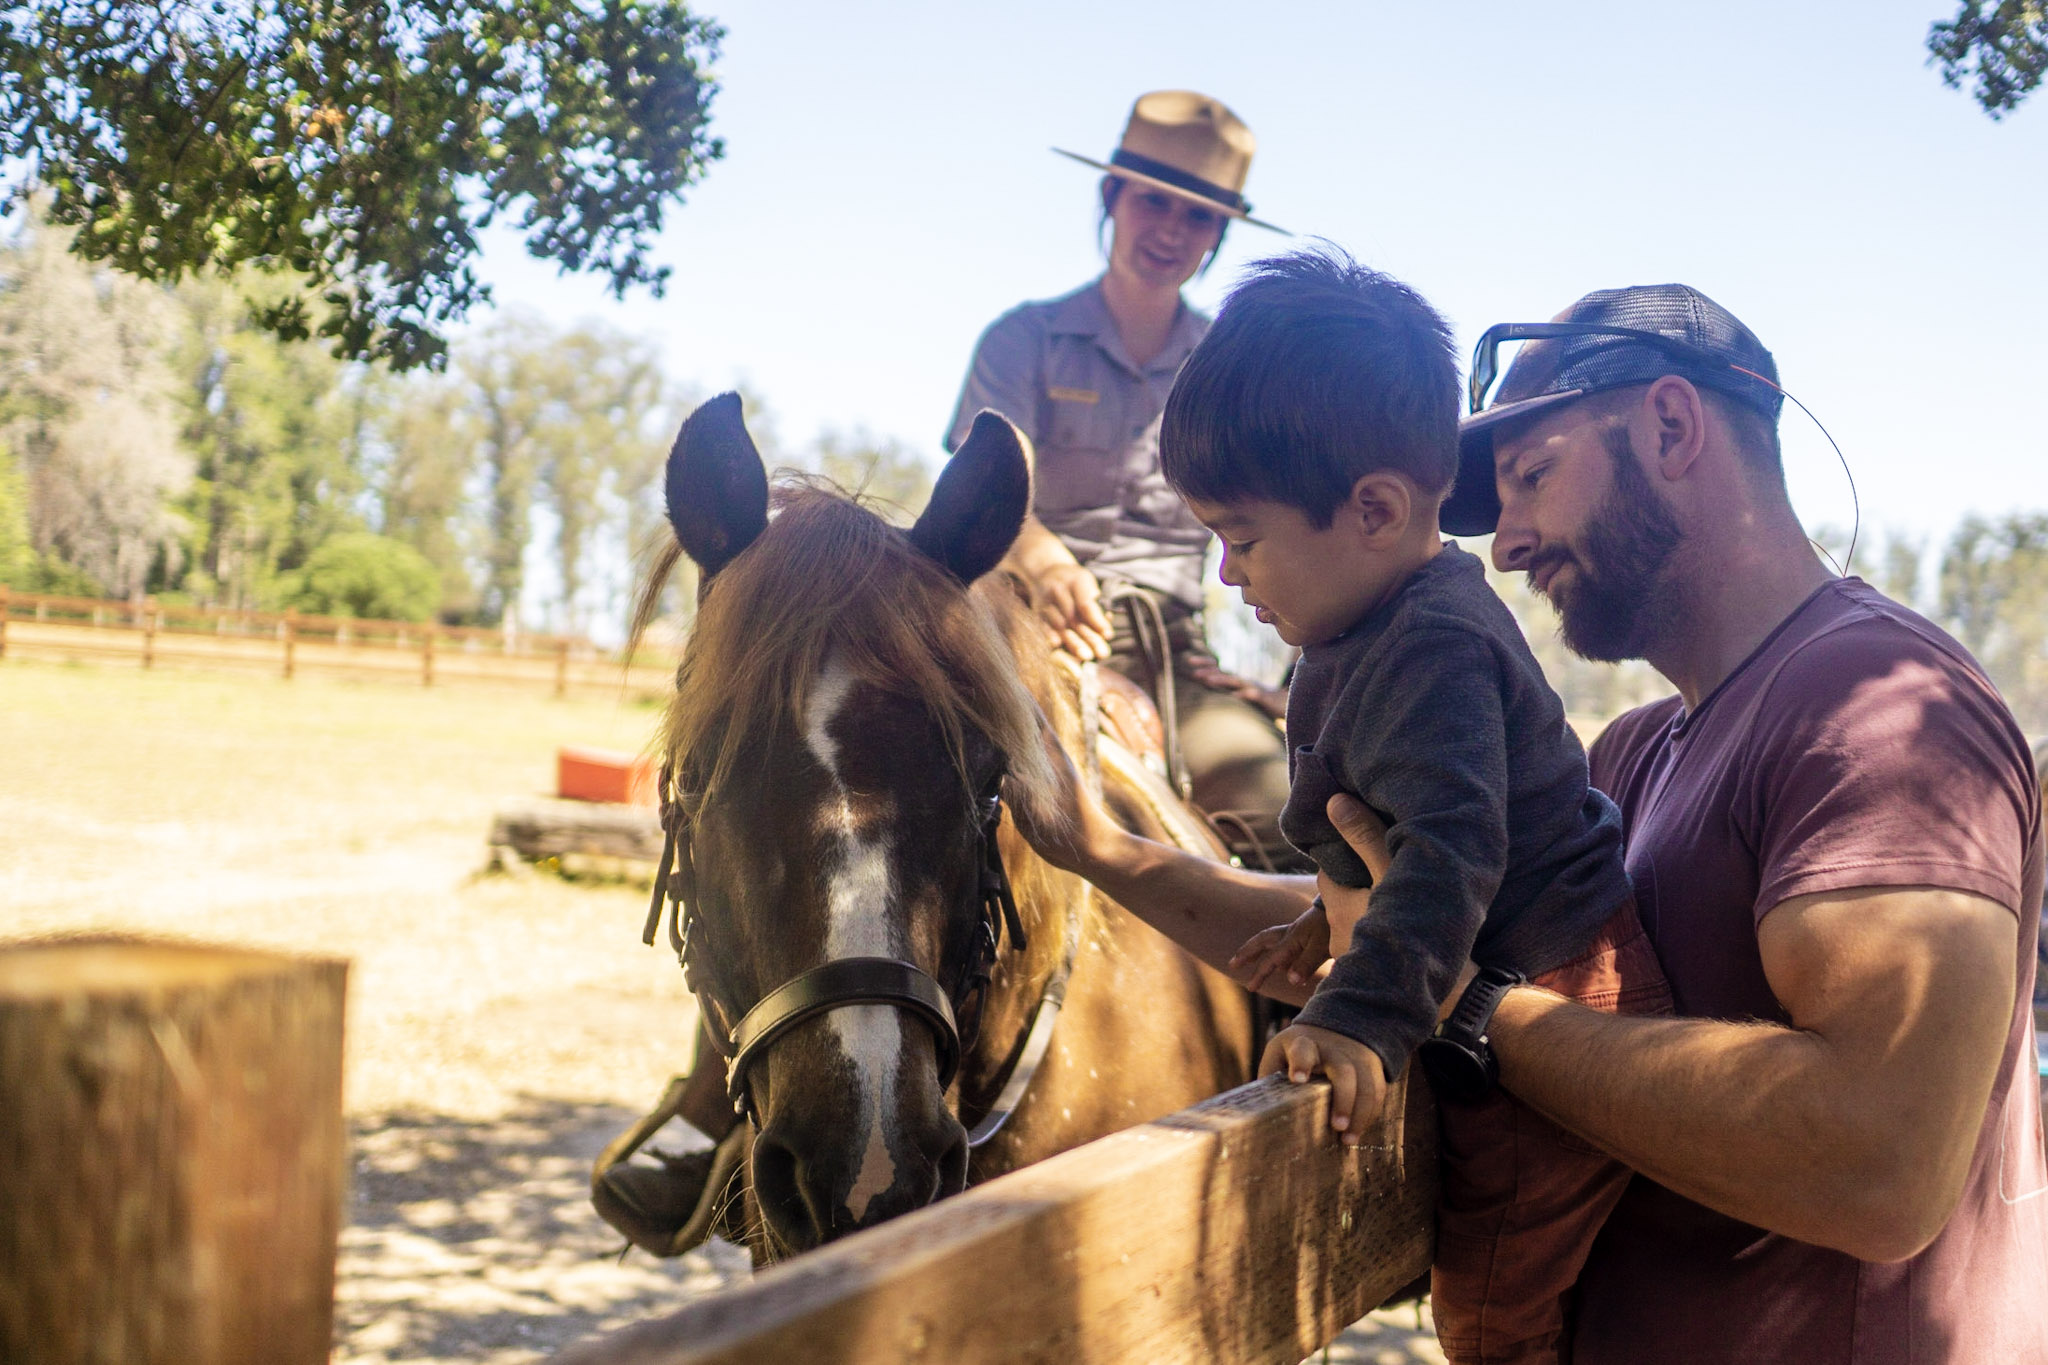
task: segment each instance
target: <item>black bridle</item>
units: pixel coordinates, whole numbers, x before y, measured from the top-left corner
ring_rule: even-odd
[[[1006,930],[1014,951],[1025,951],[1027,941],[996,838],[1002,813],[1000,793],[992,790],[979,799],[978,935],[956,999],[918,965],[895,958],[853,957],[824,962],[769,991],[728,1030],[724,1016],[714,1021],[707,1009],[705,1034],[727,1062],[727,1093],[737,1115],[758,1124],[748,1079],[752,1067],[779,1038],[807,1019],[848,1006],[878,1004],[907,1010],[933,1029],[941,1090],[951,1085],[979,1020],[981,1003]],[[725,1016],[725,1006],[696,979],[695,963],[703,929],[694,912],[695,876],[688,807],[674,790],[672,770],[664,768],[660,784],[660,818],[666,835],[642,942],[651,945],[664,913],[668,911],[670,945],[676,952],[690,990]],[[1051,1018],[1056,1018],[1065,978],[1064,967],[1046,994]],[[1007,1115],[1007,1108],[977,1128],[976,1136],[984,1142]],[[968,1001],[974,1002],[969,1033],[964,1043],[958,1018]]]

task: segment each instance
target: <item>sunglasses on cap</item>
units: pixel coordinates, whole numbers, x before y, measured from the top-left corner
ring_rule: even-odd
[[[1476,415],[1483,409],[1488,394],[1499,377],[1498,348],[1504,342],[1586,336],[1614,336],[1653,345],[1674,356],[1711,369],[1727,368],[1759,381],[1780,392],[1778,385],[1763,375],[1733,363],[1712,352],[1677,338],[1645,330],[1604,324],[1551,322],[1522,324],[1506,323],[1492,325],[1482,334],[1475,348],[1469,381],[1469,413]]]
[[[1852,528],[1847,552],[1836,571],[1845,573],[1853,557],[1860,529],[1860,497],[1847,460],[1833,436],[1806,405],[1770,377],[1729,361],[1723,356],[1679,338],[1636,328],[1594,323],[1497,323],[1483,332],[1475,348],[1469,382],[1469,412],[1479,415],[1498,376],[1498,348],[1503,342],[1593,336],[1611,336],[1640,342],[1710,371],[1729,370],[1755,380],[1797,406],[1814,423],[1833,450],[1847,479],[1852,507]]]

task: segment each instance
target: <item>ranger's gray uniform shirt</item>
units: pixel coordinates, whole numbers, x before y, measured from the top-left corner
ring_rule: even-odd
[[[1194,611],[1202,608],[1203,561],[1209,535],[1164,480],[1159,461],[1160,417],[1173,380],[1211,320],[1183,304],[1161,353],[1143,368],[1130,360],[1096,282],[1058,299],[1021,305],[992,323],[977,345],[945,445],[956,450],[980,409],[994,409],[1020,427],[1035,448],[1034,513],[1098,577],[1158,590]]]

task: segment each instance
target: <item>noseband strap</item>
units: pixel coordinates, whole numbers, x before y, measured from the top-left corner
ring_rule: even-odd
[[[763,997],[733,1028],[726,1090],[737,1109],[745,1104],[748,1068],[754,1060],[786,1032],[814,1016],[854,1005],[885,1005],[904,1009],[923,1018],[932,1028],[937,1048],[940,1089],[949,1086],[959,1066],[960,1038],[948,996],[929,975],[911,964],[890,958],[858,957],[831,960],[794,978]]]

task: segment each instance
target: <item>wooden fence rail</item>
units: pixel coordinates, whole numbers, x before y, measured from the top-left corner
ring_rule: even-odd
[[[1270,1078],[1037,1164],[780,1266],[679,1312],[569,1347],[556,1365],[737,1365],[786,1360],[858,1365],[956,1361],[1114,1365],[1193,1360],[1294,1365],[1420,1275],[1430,1263],[1436,1176],[1435,1107],[1421,1083],[1399,1085],[1387,1112],[1356,1150],[1338,1147],[1327,1127],[1329,1089]],[[344,964],[205,945],[99,938],[0,945],[0,1193],[16,1235],[0,1238],[0,1359],[248,1364],[326,1360],[345,1144],[340,1114]]]
[[[1328,1090],[1270,1078],[1178,1113],[1052,1158],[787,1263],[671,1315],[578,1344],[554,1358],[555,1365],[731,1365],[798,1360],[850,1365],[969,1361],[1083,1365],[1196,1360],[1294,1365],[1425,1272],[1432,1253],[1436,1139],[1434,1104],[1420,1082],[1398,1094],[1380,1128],[1354,1150],[1339,1149],[1327,1128]]]
[[[666,689],[671,675],[666,667],[624,661],[579,638],[489,628],[184,606],[147,600],[125,601],[15,593],[0,585],[0,661],[8,657],[133,660],[146,669],[162,664],[184,667],[273,671],[289,681],[304,668],[434,686],[442,682],[501,681],[548,687],[559,697],[574,687],[657,693]]]

